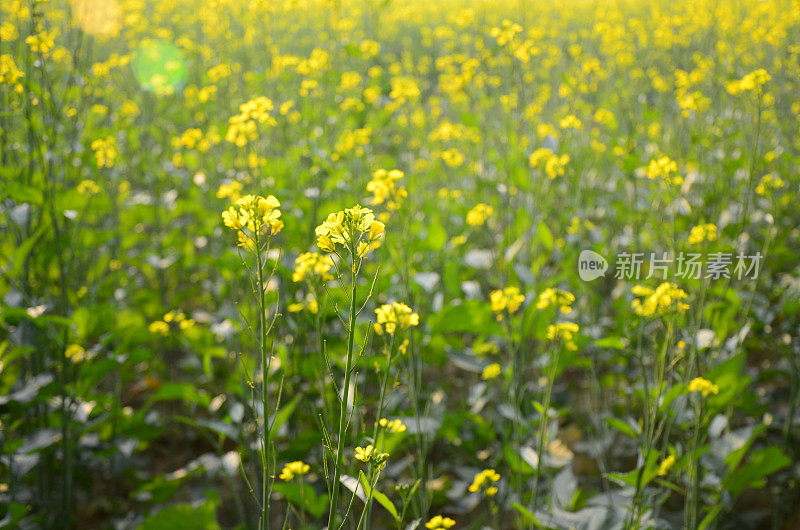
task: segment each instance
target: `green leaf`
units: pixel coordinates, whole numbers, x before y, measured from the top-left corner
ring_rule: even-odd
[[[198,506],[188,503],[176,504],[162,509],[149,517],[139,526],[139,530],[217,530],[221,528],[216,520],[216,510],[218,501],[209,500]]]
[[[553,235],[551,231],[544,222],[540,222],[538,226],[538,239],[542,244],[548,251],[552,251],[554,247],[554,239]]]
[[[295,481],[289,482],[276,482],[273,486],[273,491],[280,493],[290,502],[297,507],[302,509],[316,518],[320,518],[326,513],[328,505],[328,499],[327,495],[317,495],[312,486],[306,483],[301,484]]]
[[[538,526],[540,524],[533,513],[525,507],[520,504],[516,502],[512,502],[512,506],[523,518],[526,523],[531,524]]]
[[[762,488],[766,483],[766,477],[771,474],[790,465],[793,461],[776,446],[771,446],[754,452],[751,457],[748,463],[741,468],[728,475],[723,483],[725,487],[732,495],[737,496],[741,494],[746,488]]]
[[[605,420],[608,425],[622,433],[634,439],[637,439],[640,432],[638,426],[634,429],[629,423],[621,419],[613,417],[606,417]]]
[[[436,314],[431,316],[428,323],[433,333],[451,333],[455,332],[487,334],[502,334],[502,328],[495,320],[488,302],[481,300],[469,300],[457,305],[449,305]]]
[[[610,337],[606,337],[596,340],[593,344],[599,348],[618,349],[623,349],[627,347],[627,340],[624,338],[616,336],[612,336]]]
[[[304,396],[303,394],[298,394],[286,405],[280,409],[280,411],[275,415],[270,428],[270,437],[274,436],[278,429],[287,421],[298,405]]]
[[[367,497],[371,496],[392,515],[395,520],[399,522],[400,518],[394,505],[386,495],[371,487],[367,478],[363,471],[359,471],[359,477],[361,484],[365,491]]]

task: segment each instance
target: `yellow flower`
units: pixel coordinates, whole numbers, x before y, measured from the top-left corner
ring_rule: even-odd
[[[260,236],[265,235],[271,237],[279,232],[283,227],[283,223],[280,219],[281,213],[279,209],[280,203],[274,196],[270,195],[265,198],[260,196],[246,195],[238,199],[235,204],[222,213],[224,225],[238,232],[239,246],[245,247],[251,250],[256,250],[256,241],[260,246],[263,241]]]
[[[240,193],[242,189],[242,184],[237,181],[232,181],[229,183],[224,183],[220,185],[216,194],[217,198],[230,198],[233,202],[237,201],[240,197]]]
[[[95,157],[98,167],[111,167],[113,166],[117,156],[117,143],[113,136],[105,137],[107,138],[94,140],[91,145],[91,149],[94,151]]]
[[[763,69],[758,69],[746,75],[741,79],[729,82],[726,84],[726,88],[729,93],[733,95],[748,91],[760,91],[762,86],[771,80],[771,76]]]
[[[273,126],[277,125],[276,120],[269,113],[275,108],[271,99],[262,96],[255,98],[240,105],[239,109],[240,113],[229,118],[229,125],[225,139],[239,147],[245,146],[248,141],[252,141],[257,139],[258,124],[264,124],[268,126]]]
[[[413,312],[411,308],[405,304],[397,302],[393,302],[381,306],[375,310],[377,319],[374,328],[375,332],[379,334],[387,333],[393,335],[397,329],[404,330],[419,324],[419,318],[418,314]]]
[[[674,455],[669,455],[662,461],[659,467],[657,474],[659,476],[666,476],[675,463],[676,459]]]
[[[395,169],[388,171],[384,169],[378,169],[373,174],[372,178],[367,185],[367,191],[373,193],[372,204],[381,204],[386,202],[389,210],[395,210],[399,208],[401,202],[408,194],[404,187],[396,185],[396,181],[404,177],[404,173],[402,171]]]
[[[634,286],[631,292],[639,298],[634,299],[631,306],[636,314],[643,317],[658,316],[672,311],[679,312],[685,312],[690,306],[681,300],[687,297],[686,292],[674,285],[668,282],[662,282],[655,290],[639,285]]]
[[[297,257],[295,261],[295,267],[292,278],[293,282],[299,282],[304,280],[310,275],[318,277],[325,282],[333,277],[328,273],[333,264],[331,258],[315,252],[306,252]]]
[[[506,289],[493,291],[490,295],[490,299],[492,310],[496,313],[501,313],[506,309],[510,315],[516,312],[524,301],[525,297],[517,287],[506,287]]]
[[[155,321],[150,324],[148,328],[151,333],[164,335],[165,336],[169,334],[169,326],[166,322],[162,321]]]
[[[379,240],[385,230],[385,225],[379,221],[375,220],[372,210],[356,205],[354,207],[330,214],[324,222],[315,229],[318,247],[325,252],[335,252],[339,244],[349,251],[362,259],[371,250],[379,246]]]
[[[780,177],[774,176],[771,174],[767,174],[762,177],[759,182],[755,190],[757,194],[762,196],[767,195],[769,191],[779,189],[784,187],[785,183]]]
[[[389,455],[388,453],[378,453],[372,444],[370,444],[364,448],[360,447],[355,447],[355,458],[360,461],[366,463],[371,462],[377,464],[383,464],[388,459]]]
[[[493,363],[488,365],[483,369],[482,374],[482,380],[489,380],[495,378],[501,374],[501,368],[499,363]]]
[[[301,461],[296,461],[285,464],[281,472],[279,478],[285,481],[290,481],[296,477],[300,477],[306,474],[309,470],[310,466],[306,464]]]
[[[493,207],[483,203],[479,203],[468,212],[466,218],[466,223],[471,226],[482,226],[493,213]]]
[[[494,496],[499,489],[493,484],[500,480],[501,476],[493,469],[484,469],[484,470],[475,475],[473,482],[467,490],[474,493],[480,491],[484,492],[489,497]]]
[[[708,380],[701,377],[697,377],[692,380],[689,384],[688,389],[689,392],[700,392],[704,398],[711,394],[715,394],[715,395],[719,393],[719,387],[715,384]]]
[[[683,178],[677,174],[678,168],[677,163],[666,156],[655,159],[652,159],[646,169],[645,173],[648,179],[653,180],[658,178],[664,187],[669,184],[679,185],[683,183]]]
[[[571,304],[575,301],[575,296],[571,293],[562,289],[547,288],[539,295],[536,306],[540,310],[545,309],[552,304],[558,306],[561,313],[566,314],[570,313],[572,310]]]
[[[70,344],[65,350],[65,357],[75,363],[82,361],[86,358],[86,353],[84,348],[79,345],[75,344]]]
[[[425,525],[426,528],[430,530],[444,530],[452,528],[456,524],[454,520],[450,518],[438,515],[431,518]]]
[[[568,115],[562,119],[559,123],[560,127],[564,129],[572,128],[580,130],[582,126],[582,121],[573,115]]]
[[[692,227],[688,240],[688,244],[697,244],[706,241],[713,241],[717,239],[717,229],[716,225],[708,223],[709,224],[703,224]]]
[[[91,196],[96,194],[99,192],[100,188],[98,184],[92,180],[86,179],[81,181],[77,188],[78,193]]]
[[[573,340],[574,334],[579,331],[579,327],[577,324],[570,322],[562,322],[550,325],[546,328],[546,338],[549,340],[562,340],[566,348],[571,351],[575,351],[577,347]]]
[[[404,425],[400,419],[389,420],[385,418],[379,419],[379,425],[384,428],[388,432],[393,434],[405,432],[407,429],[406,425]]]
[[[441,157],[447,166],[452,168],[461,166],[465,162],[465,157],[458,149],[452,148],[442,152]]]

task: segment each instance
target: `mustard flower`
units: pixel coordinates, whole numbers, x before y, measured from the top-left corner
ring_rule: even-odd
[[[719,394],[719,387],[715,384],[708,380],[701,377],[698,377],[689,382],[688,389],[689,392],[700,392],[704,398],[711,394]]]
[[[381,418],[379,421],[379,425],[383,428],[389,433],[394,434],[405,432],[407,429],[406,425],[404,425],[400,419],[389,420],[386,418]]]
[[[404,330],[419,324],[419,318],[418,314],[413,312],[411,308],[405,304],[396,302],[383,305],[375,310],[377,321],[373,326],[376,333],[381,334],[386,333],[393,335],[397,329]]]
[[[456,523],[453,519],[439,515],[438,515],[431,518],[425,525],[426,528],[430,530],[444,530],[452,528]]]
[[[662,461],[659,467],[657,474],[659,476],[663,476],[667,475],[670,469],[674,466],[676,459],[674,455],[669,455]]]
[[[466,218],[466,223],[471,226],[482,226],[493,213],[494,211],[492,206],[483,203],[479,203],[468,212]]]
[[[376,205],[386,203],[389,210],[398,210],[402,201],[408,194],[405,188],[397,185],[397,181],[404,177],[404,173],[400,170],[394,169],[388,171],[384,169],[378,169],[373,174],[372,178],[367,185],[367,191],[373,193],[372,204]]]
[[[501,367],[499,363],[493,363],[488,365],[484,368],[482,372],[482,376],[481,376],[483,380],[488,380],[493,379],[501,374]]]
[[[237,231],[239,240],[239,246],[245,247],[251,250],[256,250],[256,241],[260,244],[262,235],[270,237],[278,233],[284,226],[281,220],[280,203],[272,194],[265,198],[260,196],[247,195],[238,199],[235,204],[222,213],[222,218],[225,226]]]
[[[296,461],[285,464],[279,476],[280,479],[284,481],[291,481],[296,477],[300,477],[306,474],[309,470],[310,466],[301,461]]]
[[[571,293],[567,291],[555,288],[546,288],[539,296],[537,302],[536,307],[541,310],[545,309],[552,304],[558,306],[561,313],[566,314],[570,313],[572,310],[571,304],[575,301],[575,296]]]
[[[338,245],[346,248],[361,259],[371,250],[379,246],[379,240],[385,232],[385,225],[379,221],[375,220],[372,210],[356,205],[354,207],[330,214],[324,222],[316,228],[317,244],[320,249],[325,252],[336,252]]]
[[[333,264],[329,257],[316,252],[306,252],[297,257],[295,261],[295,268],[291,279],[295,282],[300,282],[310,276],[320,277],[324,282],[332,278],[329,272]]]
[[[688,244],[698,244],[707,241],[711,242],[717,240],[717,229],[716,225],[709,223],[703,224],[692,227],[688,239]]]
[[[485,469],[474,476],[473,483],[469,486],[468,491],[475,493],[480,491],[491,497],[497,493],[498,488],[493,484],[500,480],[501,476],[493,469]]]
[[[656,289],[652,289],[639,285],[634,286],[631,292],[639,298],[634,299],[631,306],[636,314],[643,317],[656,316],[671,312],[685,312],[690,306],[681,300],[687,297],[686,292],[674,285],[668,282],[663,282]]]
[[[496,290],[491,293],[490,298],[491,306],[493,311],[498,314],[498,320],[501,316],[500,314],[506,309],[510,315],[516,312],[524,301],[525,297],[517,287],[507,287],[502,290]]]

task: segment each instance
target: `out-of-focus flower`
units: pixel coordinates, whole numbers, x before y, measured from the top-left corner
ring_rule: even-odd
[[[376,322],[373,326],[376,333],[381,334],[386,333],[393,335],[397,329],[404,330],[419,324],[419,318],[418,314],[413,312],[411,308],[405,304],[397,302],[393,302],[381,306],[375,310],[376,316]]]

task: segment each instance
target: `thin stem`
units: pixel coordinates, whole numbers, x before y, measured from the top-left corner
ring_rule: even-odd
[[[340,488],[340,481],[343,459],[345,435],[347,420],[347,404],[350,388],[350,381],[354,348],[357,288],[357,255],[355,249],[352,253],[352,260],[351,277],[352,281],[350,301],[350,319],[348,325],[348,344],[344,383],[340,404],[339,435],[334,473],[333,488],[330,506],[328,525],[329,530],[335,530],[336,510]]]

